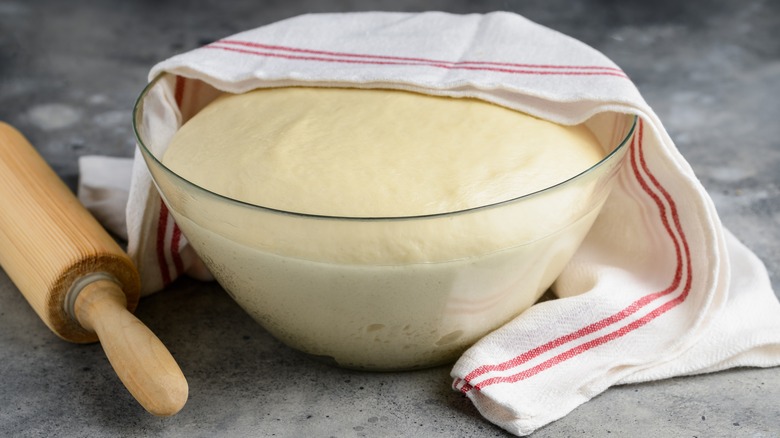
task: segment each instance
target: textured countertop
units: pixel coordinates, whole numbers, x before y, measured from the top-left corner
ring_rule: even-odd
[[[780,288],[780,26],[780,2],[760,1],[679,2],[672,0],[621,2],[602,0],[582,1],[333,1],[111,1],[1,0],[0,5],[0,119],[18,127],[72,188],[77,182],[77,156],[87,154],[130,156],[134,149],[130,110],[151,66],[162,59],[233,33],[306,12],[362,10],[443,10],[460,13],[511,10],[581,40],[608,55],[627,72],[656,112],[714,199],[724,223],[765,261],[775,288]],[[337,369],[314,361],[281,345],[249,317],[216,285],[180,279],[164,292],[142,300],[137,315],[158,334],[175,355],[190,383],[190,399],[180,414],[164,420],[145,413],[119,383],[98,345],[75,345],[59,340],[43,325],[4,272],[0,271],[0,436],[274,436],[289,437],[312,436],[506,436],[505,432],[482,419],[467,399],[450,390],[449,367],[406,373],[367,373]],[[731,370],[714,374],[612,388],[532,436],[780,437],[780,368]]]

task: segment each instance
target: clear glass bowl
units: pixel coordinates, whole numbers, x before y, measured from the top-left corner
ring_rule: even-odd
[[[602,113],[586,122],[609,152],[602,161],[573,178],[536,193],[477,208],[427,216],[362,218],[321,216],[276,210],[231,199],[206,190],[178,176],[162,164],[163,141],[175,132],[181,119],[171,104],[175,86],[170,75],[153,80],[140,95],[134,110],[134,126],[140,150],[163,199],[190,244],[231,297],[275,337],[293,348],[344,367],[374,370],[402,370],[429,367],[454,361],[468,346],[532,306],[559,275],[591,227],[611,189],[636,123],[635,116]],[[350,256],[360,251],[360,259]]]

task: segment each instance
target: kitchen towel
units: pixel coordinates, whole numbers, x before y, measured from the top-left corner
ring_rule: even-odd
[[[736,366],[774,366],[780,364],[780,308],[763,264],[722,226],[712,202],[658,119],[626,74],[609,59],[583,43],[511,13],[472,14],[367,12],[300,16],[231,36],[161,62],[150,71],[150,80],[165,72],[171,74],[167,93],[159,97],[158,127],[152,130],[157,147],[164,147],[177,127],[219,92],[241,93],[257,87],[300,85],[393,88],[447,96],[478,98],[564,124],[580,123],[601,113],[635,114],[639,119],[617,185],[580,250],[553,286],[559,299],[539,303],[465,352],[452,370],[453,388],[469,397],[484,417],[514,434],[523,435],[559,418],[612,385],[714,371]],[[189,246],[155,190],[142,158],[136,153],[126,217],[130,253],[142,274],[146,294],[160,289],[184,272],[206,279],[209,275]]]

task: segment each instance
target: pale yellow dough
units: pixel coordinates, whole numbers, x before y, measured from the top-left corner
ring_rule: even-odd
[[[449,212],[495,203],[534,192],[571,178],[598,162],[605,154],[595,136],[584,126],[562,126],[476,99],[437,97],[402,91],[354,89],[289,87],[257,90],[240,95],[224,95],[205,107],[176,133],[164,157],[164,164],[176,173],[202,187],[234,199],[276,209],[309,214],[358,217],[397,217]]]
[[[606,164],[600,170],[562,189],[489,208],[448,215],[376,220],[311,217],[251,208],[205,195],[184,184],[168,189],[171,210],[194,249],[236,301],[277,338],[314,356],[329,357],[342,366],[382,370],[419,368],[453,361],[470,345],[532,305],[564,267],[591,226],[604,199]],[[449,212],[503,201],[559,183],[588,169],[605,155],[600,143],[585,126],[564,127],[482,101],[428,96],[400,91],[312,88],[278,88],[220,97],[184,125],[174,137],[162,161],[171,169],[200,186],[235,199],[277,209],[331,216],[390,217]],[[599,119],[588,126],[617,126]],[[598,129],[605,146],[611,141]]]

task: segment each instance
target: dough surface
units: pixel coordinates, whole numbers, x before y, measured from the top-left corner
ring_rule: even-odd
[[[592,133],[585,126],[562,126],[476,99],[437,97],[396,90],[291,87],[254,90],[240,95],[225,94],[201,110],[176,133],[164,156],[163,163],[177,174],[206,189],[237,200],[281,210],[320,215],[356,217],[398,217],[450,212],[503,201],[546,188],[579,174],[601,160],[605,153]]]

